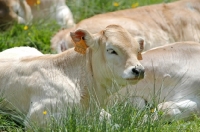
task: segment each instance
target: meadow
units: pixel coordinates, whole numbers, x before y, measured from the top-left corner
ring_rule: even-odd
[[[194,120],[185,122],[180,120],[178,121],[163,122],[162,116],[158,121],[152,121],[150,117],[154,115],[154,114],[151,110],[152,107],[148,106],[143,110],[138,109],[132,107],[129,103],[121,102],[107,108],[105,110],[112,114],[112,118],[110,122],[104,121],[99,123],[99,114],[100,110],[97,110],[93,113],[87,114],[81,117],[81,112],[76,109],[67,112],[69,112],[67,117],[62,119],[59,123],[55,123],[47,128],[46,127],[46,131],[52,131],[56,132],[61,131],[65,132],[66,131],[70,132],[72,131],[83,132],[87,131],[96,132],[161,132],[195,132],[200,131],[200,119],[194,115]],[[15,24],[8,30],[0,33],[0,51],[13,47],[18,46],[28,46],[35,47],[43,53],[51,53],[50,42],[51,37],[57,32],[62,29],[54,22],[50,22],[47,20],[42,20],[30,25],[21,25]],[[140,6],[173,1],[174,0],[67,0],[66,2],[73,14],[76,23],[84,19],[96,14],[108,12],[123,9],[132,8],[136,8]],[[0,132],[20,132],[25,131],[23,124],[20,117],[14,115],[4,111],[0,111]],[[149,115],[146,121],[147,122],[143,122],[143,118],[145,114]],[[35,131],[40,131],[40,129],[33,126]],[[162,112],[157,115],[161,116]]]

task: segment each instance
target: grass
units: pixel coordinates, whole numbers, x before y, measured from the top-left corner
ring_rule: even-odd
[[[166,123],[161,120],[153,122],[149,120],[142,125],[143,118],[145,114],[152,115],[148,107],[144,110],[139,110],[129,105],[129,103],[121,103],[107,108],[107,111],[112,114],[111,122],[99,122],[99,110],[97,110],[93,113],[82,116],[80,111],[76,109],[70,112],[67,117],[64,118],[60,121],[65,125],[55,124],[47,129],[47,131],[73,131],[82,132],[86,131],[97,132],[108,132],[112,131],[121,132],[128,132],[132,131],[141,132],[150,132],[148,131],[157,132],[175,132],[179,131],[184,132],[195,132],[200,130],[200,119],[195,117],[193,121],[183,122],[185,121],[176,121],[169,123],[171,124]],[[50,44],[50,39],[60,28],[55,22],[51,22],[47,23],[42,21],[29,26],[15,24],[7,31],[0,33],[0,51],[13,47],[18,46],[29,46],[34,47],[38,49],[44,53],[51,53]],[[73,13],[76,22],[96,14],[123,9],[152,4],[158,3],[169,2],[173,0],[72,0],[68,0],[67,3]],[[14,115],[4,112],[0,111],[0,131],[16,132],[20,132],[24,131],[24,127],[20,121],[16,119]],[[39,129],[35,128],[35,131],[39,131]]]

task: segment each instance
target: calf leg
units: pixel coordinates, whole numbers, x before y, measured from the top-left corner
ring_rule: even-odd
[[[68,7],[66,6],[62,6],[57,9],[58,10],[56,14],[56,18],[59,25],[60,25],[64,28],[69,28],[74,26],[75,25],[72,14]]]
[[[193,114],[197,114],[197,103],[190,100],[183,100],[185,101],[174,102],[172,101],[160,103],[158,106],[158,111],[163,111],[163,115],[165,119],[169,120],[173,118],[178,119],[180,119],[187,120],[191,118]]]
[[[19,1],[20,3],[21,8],[19,8],[18,23],[21,24],[30,24],[30,22],[31,22],[33,17],[32,14],[30,6],[27,4],[26,0],[21,0]]]
[[[43,100],[45,101],[33,102],[32,103],[30,107],[29,111],[26,118],[24,122],[25,125],[28,130],[34,130],[34,128],[38,128],[38,127],[42,129],[52,125],[52,123],[56,122],[57,123],[59,122],[62,117],[63,119],[63,114],[66,112],[62,112],[62,111],[59,106],[57,102],[53,103],[53,100],[49,101],[47,101]]]

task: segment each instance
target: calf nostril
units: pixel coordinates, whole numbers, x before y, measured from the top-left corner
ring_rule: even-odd
[[[135,68],[133,68],[132,71],[134,73],[137,75],[139,75],[140,72]]]

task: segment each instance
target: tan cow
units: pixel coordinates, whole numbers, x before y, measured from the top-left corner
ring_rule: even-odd
[[[97,15],[79,22],[76,27],[58,32],[51,40],[51,45],[52,49],[58,53],[73,46],[73,44],[69,35],[69,32],[74,30],[78,28],[84,28],[89,30],[90,32],[95,33],[101,30],[110,24],[116,24],[120,25],[126,29],[130,32],[132,36],[138,36],[142,37],[145,41],[145,50],[151,49],[151,48],[179,41],[195,41],[200,42],[200,0],[182,0],[180,1],[174,2],[166,4],[160,4],[147,6],[139,7],[135,9],[129,9],[118,11]]]
[[[75,49],[73,48],[62,53],[54,55],[40,55],[40,52],[32,48],[22,47],[9,49],[0,53],[0,94],[4,98],[3,103],[0,104],[1,109],[5,109],[18,110],[26,116],[26,121],[34,122],[40,126],[45,126],[44,124],[51,121],[50,116],[58,118],[64,113],[66,112],[67,108],[72,108],[73,105],[82,106],[87,109],[90,101],[92,103],[90,107],[92,109],[96,104],[101,107],[105,106],[104,101],[110,94],[119,91],[115,85],[116,84],[120,88],[125,86],[128,84],[134,84],[144,77],[144,69],[138,60],[137,57],[142,48],[143,43],[140,39],[131,37],[130,33],[121,27],[116,25],[111,25],[96,34],[90,34],[87,30],[79,29],[74,32],[71,32],[71,36],[73,40],[77,45]],[[28,52],[20,53],[27,48]],[[46,115],[42,115],[44,111]],[[27,127],[29,125],[25,123]]]
[[[141,55],[143,55],[143,60],[141,60],[141,64],[145,67],[145,78],[135,85],[131,86],[126,89],[120,90],[117,95],[118,99],[124,99],[133,96],[131,100],[136,106],[138,103],[140,108],[145,107],[145,102],[152,104],[153,108],[159,108],[156,110],[160,110],[164,112],[164,119],[168,120],[177,119],[183,119],[188,120],[194,114],[200,115],[200,63],[199,59],[200,53],[200,44],[195,42],[179,42],[164,46],[163,46],[147,51]]]
[[[0,0],[0,23],[1,29],[4,28],[6,29],[7,24],[14,22],[17,22],[21,24],[29,24],[33,21],[40,21],[38,20],[48,21],[51,19],[56,20],[60,26],[67,28],[75,26],[74,25],[74,23],[73,16],[70,10],[65,3],[65,0]]]

